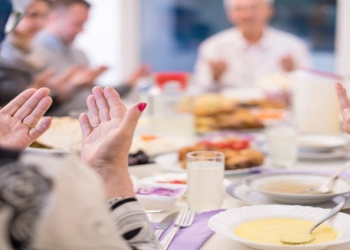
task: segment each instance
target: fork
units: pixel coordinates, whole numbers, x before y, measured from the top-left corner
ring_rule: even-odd
[[[194,218],[195,212],[192,208],[186,207],[182,209],[176,220],[173,228],[167,235],[160,243],[161,246],[163,246],[163,249],[166,250],[169,246],[173,239],[180,227],[181,228],[185,227],[189,227],[192,225]]]

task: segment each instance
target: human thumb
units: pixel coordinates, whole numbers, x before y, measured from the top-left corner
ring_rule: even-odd
[[[146,103],[137,103],[139,104],[135,104],[132,108],[127,111],[123,120],[120,127],[120,130],[123,132],[124,136],[131,137],[133,136],[135,129],[138,123],[138,121],[141,116],[143,111],[146,109],[147,105]]]

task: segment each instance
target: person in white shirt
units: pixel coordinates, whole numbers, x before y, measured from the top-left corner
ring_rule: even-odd
[[[311,68],[311,60],[307,47],[302,40],[291,34],[269,27],[268,23],[274,13],[273,0],[224,0],[228,18],[235,27],[221,32],[208,39],[201,44],[199,51],[199,57],[195,69],[195,82],[197,87],[204,91],[218,91],[234,87],[251,87],[256,85],[259,80],[271,75],[280,73],[293,71],[297,68]]]

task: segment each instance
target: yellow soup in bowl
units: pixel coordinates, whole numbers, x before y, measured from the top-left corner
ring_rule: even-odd
[[[254,242],[265,244],[278,245],[284,245],[281,240],[281,238],[286,236],[295,234],[296,232],[307,233],[316,222],[306,220],[302,220],[289,218],[271,218],[269,219],[265,219],[252,221],[244,223],[239,226],[235,229],[235,234],[241,238]],[[312,236],[314,236],[314,240],[307,244],[319,244],[335,240],[338,236],[335,230],[328,226],[324,225],[321,225],[313,231]]]

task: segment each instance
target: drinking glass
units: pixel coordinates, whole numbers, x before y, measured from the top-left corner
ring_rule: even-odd
[[[268,148],[270,160],[272,165],[276,167],[292,167],[296,164],[298,156],[298,150],[297,133],[293,126],[284,124],[285,125],[277,125],[269,127],[267,130]]]
[[[175,93],[173,92],[167,93],[166,92],[154,98],[153,119],[152,126],[155,133],[160,134],[168,134],[177,136],[181,136],[189,139],[193,139],[195,135],[195,121],[194,116],[192,112],[192,103],[191,98],[182,93]],[[188,103],[188,110],[179,110],[178,104],[186,98],[190,100]]]
[[[218,209],[221,207],[224,198],[223,187],[224,169],[225,159],[224,154],[220,152],[208,151],[200,151],[196,152],[187,153],[187,167],[188,177],[187,202],[189,206],[199,212],[208,211]]]

